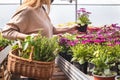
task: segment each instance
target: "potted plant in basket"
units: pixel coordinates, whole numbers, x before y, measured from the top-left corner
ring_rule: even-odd
[[[96,45],[96,48],[93,54],[94,56],[91,60],[91,62],[94,64],[95,68],[94,66],[93,72],[94,80],[114,80],[114,79],[117,74],[118,73],[112,70],[111,71],[111,67],[115,65],[115,64],[118,60],[118,58],[116,54],[118,53],[114,51],[118,48],[114,48],[117,46],[112,47],[110,46],[100,45]],[[118,54],[120,53],[119,51]]]
[[[85,8],[79,8],[81,9],[77,10],[77,14],[78,18],[77,17],[77,22],[80,26],[79,28],[78,26],[78,31],[82,32],[86,32],[87,30],[88,23],[89,24],[91,24],[91,22],[89,18],[89,14],[91,14],[91,12],[87,12]]]
[[[40,35],[36,37],[31,36],[25,37],[27,38],[23,41],[17,41],[17,42],[14,46],[13,44],[12,50],[9,55],[8,58],[8,69],[11,73],[18,74],[20,75],[29,77],[37,79],[41,79],[45,80],[43,79],[49,80],[49,78],[51,78],[53,73],[55,62],[55,58],[57,54],[58,48],[59,47],[57,41],[56,42],[57,38],[58,37],[51,38],[49,39],[45,37],[43,37]]]

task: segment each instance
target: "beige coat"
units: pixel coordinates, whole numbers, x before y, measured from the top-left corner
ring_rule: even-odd
[[[47,14],[43,8],[40,8],[39,10],[31,8],[32,7],[28,7],[20,11],[16,12],[9,22],[7,23],[5,27],[6,27],[3,31],[3,36],[10,39],[16,39],[17,35],[20,35],[20,33],[29,34],[33,34],[33,33],[37,34],[39,30],[40,31],[41,30],[42,37],[43,36],[45,36],[49,38],[52,37],[53,33],[53,25],[52,25],[50,20]]]

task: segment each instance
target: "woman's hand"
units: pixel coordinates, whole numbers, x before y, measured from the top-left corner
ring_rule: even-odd
[[[77,27],[81,27],[79,26],[81,25],[75,24],[74,25],[62,27],[63,28],[59,27],[54,27],[54,32],[53,30],[54,34],[66,33],[67,32],[73,34],[77,33],[78,29],[77,31]]]
[[[78,29],[76,28],[81,26],[77,24],[75,24],[71,26],[71,29],[76,30]]]
[[[81,25],[75,24],[73,25],[69,28],[67,32],[68,32],[72,34],[76,34],[78,32],[77,27],[81,27],[79,26]]]
[[[30,35],[36,37],[39,35],[34,33],[32,34]]]

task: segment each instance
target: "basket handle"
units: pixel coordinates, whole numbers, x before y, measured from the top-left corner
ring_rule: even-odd
[[[33,45],[31,48],[30,56],[29,57],[30,62],[32,59],[34,47]]]

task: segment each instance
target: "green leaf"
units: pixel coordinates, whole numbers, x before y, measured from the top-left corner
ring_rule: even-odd
[[[26,42],[23,48],[23,52],[24,51],[28,48],[29,44],[29,42]]]

